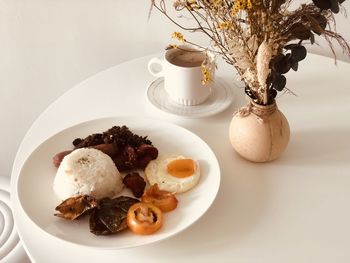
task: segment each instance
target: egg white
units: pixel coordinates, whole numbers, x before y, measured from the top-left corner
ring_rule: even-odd
[[[157,184],[160,189],[174,193],[182,193],[187,191],[193,188],[198,182],[200,178],[200,170],[199,166],[198,161],[194,160],[195,166],[194,173],[189,176],[184,178],[180,178],[173,176],[167,172],[167,165],[174,160],[179,159],[188,159],[183,156],[171,157],[159,156],[157,159],[153,160],[149,163],[145,169],[145,174],[148,181],[150,185]]]

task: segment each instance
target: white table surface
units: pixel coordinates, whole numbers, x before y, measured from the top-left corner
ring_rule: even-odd
[[[243,160],[233,151],[228,138],[228,128],[232,114],[237,107],[243,105],[243,90],[235,88],[235,101],[229,109],[215,116],[196,119],[187,119],[162,112],[150,105],[145,94],[147,87],[153,79],[145,68],[150,57],[145,57],[115,66],[88,79],[70,90],[53,103],[34,123],[26,135],[19,149],[13,166],[11,190],[15,222],[26,250],[33,262],[222,262],[350,262],[350,256],[350,123],[350,65],[339,61],[336,67],[331,59],[309,54],[306,60],[301,62],[298,73],[288,72],[288,86],[296,95],[285,94],[278,98],[279,107],[289,120],[291,131],[291,139],[287,150],[281,158],[271,163],[256,164]],[[213,205],[197,223],[179,234],[162,242],[142,247],[122,250],[105,250],[89,249],[76,246],[67,246],[65,242],[53,239],[36,229],[20,209],[14,182],[25,159],[39,143],[62,129],[83,121],[103,117],[129,115],[150,117],[175,123],[192,131],[206,141],[218,158],[221,168],[221,188]],[[226,65],[219,65],[218,73],[228,84],[235,80],[233,70]]]

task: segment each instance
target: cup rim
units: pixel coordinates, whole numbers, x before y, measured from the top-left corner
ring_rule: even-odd
[[[189,69],[200,68],[201,66],[202,65],[196,66],[181,66],[173,63],[169,61],[169,56],[175,52],[178,51],[178,48],[172,48],[174,49],[167,50],[165,53],[164,58],[166,62],[173,66],[183,69]],[[205,49],[189,45],[179,45],[180,48],[185,51],[193,51],[200,52],[206,55],[207,56]]]

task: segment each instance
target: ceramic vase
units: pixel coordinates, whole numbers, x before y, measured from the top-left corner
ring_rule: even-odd
[[[277,159],[284,151],[288,145],[290,134],[290,130],[288,122],[286,118],[278,108],[275,101],[269,105],[260,105],[250,101],[248,105],[238,110],[234,115],[231,121],[229,129],[229,135],[231,143],[236,152],[247,160],[255,162],[267,162]]]

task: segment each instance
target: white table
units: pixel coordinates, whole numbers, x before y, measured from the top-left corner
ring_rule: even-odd
[[[287,150],[281,158],[271,163],[256,164],[243,160],[233,151],[228,138],[228,128],[232,114],[237,107],[244,104],[243,89],[234,89],[236,97],[232,107],[215,116],[197,119],[187,119],[167,114],[156,109],[146,100],[145,90],[152,80],[145,67],[150,57],[145,57],[119,65],[95,75],[70,90],[53,103],[35,122],[26,135],[18,151],[12,173],[12,203],[18,231],[28,254],[33,262],[134,262],[285,262],[350,262],[350,256],[350,154],[350,64],[339,62],[337,68],[331,59],[308,54],[307,59],[300,64],[298,73],[290,72],[287,77],[289,87],[297,96],[286,94],[277,99],[279,107],[289,120],[291,128],[291,139]],[[25,159],[40,142],[62,129],[86,120],[116,115],[135,115],[155,118],[172,122],[191,130],[205,140],[215,153],[221,166],[221,188],[213,205],[198,222],[183,232],[163,242],[137,248],[122,250],[97,250],[67,245],[63,242],[50,239],[43,233],[31,227],[31,223],[20,210],[14,182]],[[229,83],[234,80],[233,70],[225,65],[220,65],[218,74]]]

